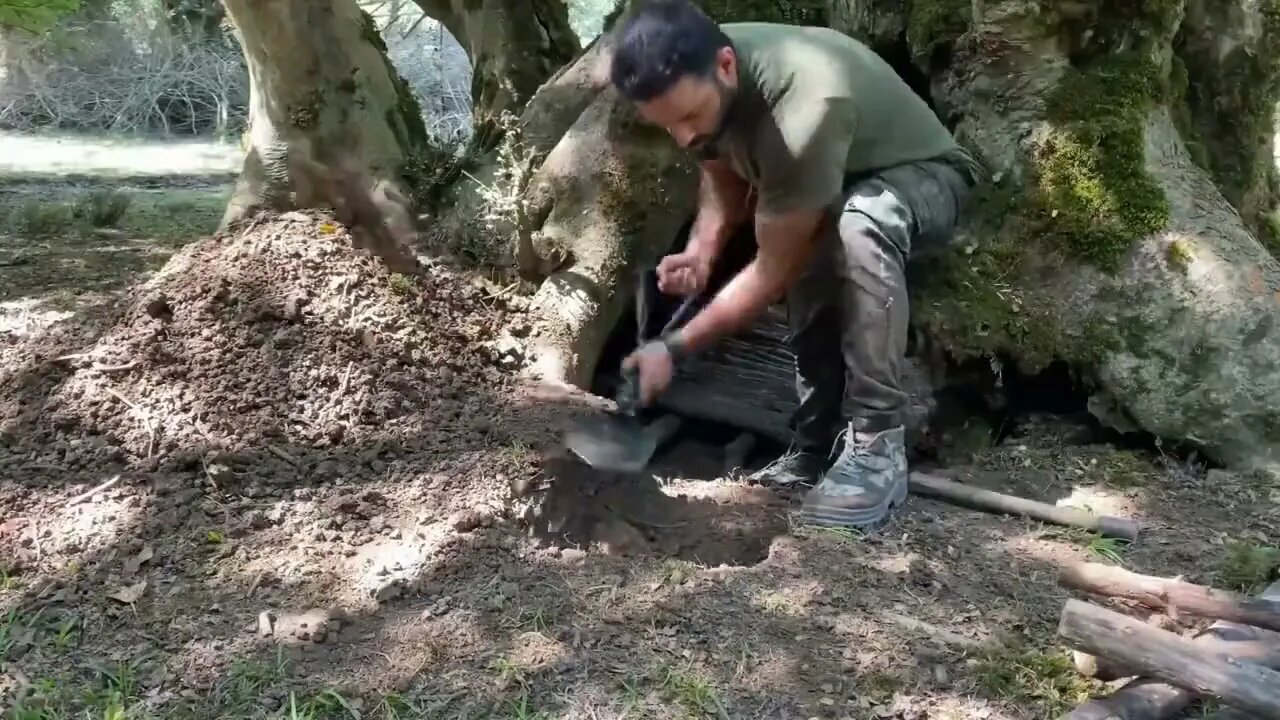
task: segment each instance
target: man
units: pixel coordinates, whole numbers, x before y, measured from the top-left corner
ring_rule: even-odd
[[[900,382],[909,315],[903,265],[910,255],[948,243],[979,168],[922,100],[868,47],[831,29],[755,23],[716,24],[686,0],[653,0],[619,26],[611,69],[612,83],[646,121],[666,128],[678,144],[697,153],[701,163],[698,210],[685,251],[665,257],[657,269],[662,292],[685,295],[700,291],[728,237],[753,214],[757,254],[683,329],[638,348],[623,364],[639,369],[642,403],[648,403],[671,382],[674,361],[746,326],[785,294],[799,399],[792,449],[753,477],[772,487],[809,487],[801,512],[806,522],[871,530],[882,525],[908,492],[903,423],[906,398]],[[842,404],[847,390],[854,409],[845,427]],[[845,440],[839,456],[829,462],[838,440]]]

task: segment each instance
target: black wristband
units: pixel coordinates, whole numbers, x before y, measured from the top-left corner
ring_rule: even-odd
[[[673,361],[677,363],[692,354],[685,340],[678,330],[666,334],[658,339],[665,346]]]

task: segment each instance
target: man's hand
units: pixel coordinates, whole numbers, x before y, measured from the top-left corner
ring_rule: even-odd
[[[712,268],[712,258],[705,253],[694,250],[687,250],[678,254],[668,255],[661,260],[657,267],[658,288],[662,293],[670,295],[690,296],[701,292],[706,286]]]
[[[650,341],[640,347],[624,359],[623,368],[636,368],[639,378],[639,396],[636,402],[641,406],[648,406],[663,392],[670,386],[674,375],[674,361],[667,347],[661,341]]]
[[[681,331],[681,339],[690,352],[699,352],[720,338],[739,330],[760,315],[794,283],[811,261],[819,233],[823,231],[825,215],[824,210],[800,210],[776,216],[759,216],[756,223],[757,257],[727,283],[701,312],[689,321]]]

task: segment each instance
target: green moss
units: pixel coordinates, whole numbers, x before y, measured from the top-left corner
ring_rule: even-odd
[[[907,15],[907,41],[912,52],[917,56],[928,56],[936,48],[953,42],[970,28],[972,8],[970,0],[911,0]]]
[[[1036,191],[1032,202],[1043,237],[1067,252],[1107,270],[1114,269],[1135,240],[1160,230],[1168,221],[1168,203],[1163,191],[1145,171],[1144,146],[1145,121],[1151,108],[1161,98],[1161,86],[1154,68],[1133,54],[1109,57],[1084,71],[1069,70],[1048,101],[1048,116],[1056,128],[1036,157]]]
[[[827,12],[826,3],[821,0],[795,0],[791,2],[783,2],[779,0],[696,0],[697,4],[711,17],[718,22],[766,22],[796,25],[823,26],[827,25]]]
[[[1190,246],[1190,242],[1185,239],[1179,239],[1170,243],[1166,251],[1166,256],[1170,265],[1180,271],[1185,273],[1190,267],[1195,258],[1194,254]]]

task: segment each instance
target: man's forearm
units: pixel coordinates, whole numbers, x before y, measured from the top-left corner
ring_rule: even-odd
[[[693,317],[679,332],[680,341],[686,352],[699,352],[724,337],[735,333],[765,311],[786,289],[786,278],[767,269],[758,257],[731,279],[698,314]]]
[[[698,210],[689,236],[688,249],[705,257],[716,258],[729,238],[748,218],[750,208],[748,200],[749,186],[719,161],[709,161],[702,166],[698,193]]]
[[[787,217],[758,221],[756,229],[758,246],[757,257],[726,284],[705,308],[680,331],[678,341],[684,351],[693,352],[701,351],[721,338],[734,333],[750,323],[783,295],[796,280],[810,261],[822,220],[817,212],[799,212]]]

